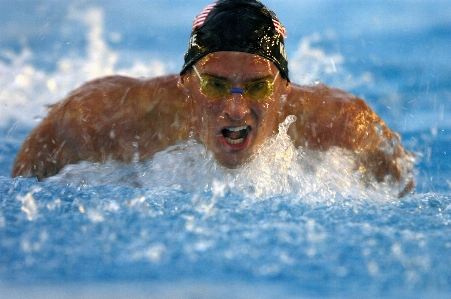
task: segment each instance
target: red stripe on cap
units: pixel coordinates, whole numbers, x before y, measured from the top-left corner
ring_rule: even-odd
[[[205,21],[205,20],[212,9],[215,7],[216,3],[216,2],[214,3],[209,5],[204,8],[198,16],[194,19],[193,23],[193,27],[192,29],[193,31],[197,29],[198,28],[202,27]]]
[[[273,23],[275,27],[276,32],[283,36],[283,38],[287,38],[286,28],[278,21],[274,19],[273,18]]]

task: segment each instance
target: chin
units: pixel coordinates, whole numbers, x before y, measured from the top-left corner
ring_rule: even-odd
[[[220,158],[216,157],[216,160],[223,166],[230,169],[236,169],[241,167],[247,162],[250,160],[250,157],[245,158],[241,157],[232,157],[228,158],[222,157]]]

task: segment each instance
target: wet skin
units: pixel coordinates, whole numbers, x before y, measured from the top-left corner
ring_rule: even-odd
[[[240,166],[250,159],[255,151],[274,131],[278,123],[278,114],[281,108],[281,97],[288,94],[290,90],[290,85],[284,78],[276,77],[273,93],[260,101],[255,101],[244,94],[236,93],[230,93],[225,98],[211,99],[200,91],[200,80],[192,70],[180,78],[179,86],[191,99],[192,126],[197,138],[208,148],[213,152],[218,162],[229,168],[235,168]],[[227,79],[235,87],[240,87],[249,82],[264,78],[274,80],[278,72],[277,67],[271,62],[261,57],[245,53],[231,52],[218,52],[206,56],[195,64],[200,74],[206,74],[218,78]]]
[[[40,180],[56,174],[66,165],[82,161],[103,162],[114,160],[130,163],[137,157],[143,161],[181,140],[187,140],[191,130],[195,138],[213,152],[219,163],[230,168],[237,168],[250,159],[255,151],[267,138],[277,130],[277,125],[289,115],[295,115],[298,120],[289,127],[288,133],[296,147],[301,146],[315,150],[325,151],[334,146],[354,152],[356,159],[356,168],[369,180],[374,178],[378,181],[389,179],[400,186],[400,196],[415,187],[412,174],[412,155],[403,148],[398,134],[390,130],[382,120],[360,99],[341,90],[322,85],[302,86],[288,82],[279,76],[275,81],[273,94],[263,101],[255,101],[242,94],[234,93],[220,99],[210,99],[201,92],[199,77],[190,69],[183,76],[171,75],[149,79],[137,79],[120,76],[112,76],[88,82],[73,91],[63,100],[51,106],[48,115],[27,137],[15,160],[12,176],[36,177]],[[259,56],[237,52],[216,52],[208,55],[196,63],[199,73],[225,78],[235,87],[240,87],[250,80],[276,77],[277,69],[273,63]]]

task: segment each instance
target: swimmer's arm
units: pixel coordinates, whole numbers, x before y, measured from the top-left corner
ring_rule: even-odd
[[[58,139],[53,121],[55,116],[54,113],[55,106],[49,114],[30,134],[25,140],[16,157],[15,160],[12,171],[12,177],[22,176],[25,177],[35,177],[39,180],[46,177],[54,175],[65,165],[78,160],[74,152],[66,149],[65,143]]]
[[[178,76],[173,75],[147,80],[140,80],[118,76],[108,77],[89,82],[74,91],[64,100],[52,107],[49,114],[37,128],[28,136],[18,154],[13,169],[12,176],[36,177],[40,179],[57,174],[66,164],[73,164],[83,160],[94,162],[103,162],[110,160],[129,162],[135,159],[142,160],[148,159],[156,152],[164,149],[173,144],[179,139],[185,137],[183,103],[184,95],[176,88]]]
[[[378,181],[383,181],[388,176],[395,180],[401,187],[401,195],[406,193],[414,187],[412,171],[413,156],[403,148],[398,134],[390,130],[387,126],[368,106],[364,101],[341,90],[320,85],[304,87],[293,85],[291,94],[287,100],[288,110],[294,112],[298,119],[290,128],[289,133],[294,140],[296,146],[302,146],[313,149],[326,150],[333,146],[337,146],[352,151],[358,155],[357,167],[368,180],[374,178]]]

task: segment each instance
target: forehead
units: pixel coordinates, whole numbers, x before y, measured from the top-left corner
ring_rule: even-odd
[[[215,52],[207,55],[201,59],[196,63],[196,67],[203,72],[229,78],[240,77],[246,78],[270,76],[274,76],[277,72],[277,67],[269,60],[258,55],[240,52]]]

